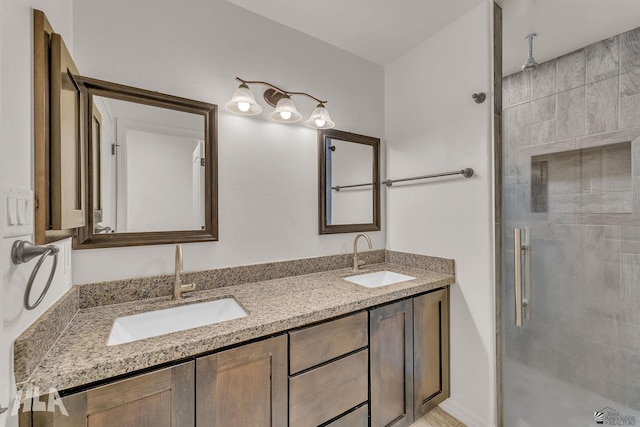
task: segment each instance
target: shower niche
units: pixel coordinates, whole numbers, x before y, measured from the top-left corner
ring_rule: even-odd
[[[619,143],[532,156],[530,165],[531,201],[531,211],[565,214],[614,214],[633,213],[633,184],[631,142]]]

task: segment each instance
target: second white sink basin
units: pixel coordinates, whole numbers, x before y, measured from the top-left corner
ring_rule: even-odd
[[[415,277],[389,271],[378,271],[370,273],[357,275],[346,277],[344,279],[350,282],[369,288],[374,288],[403,282],[415,279]]]
[[[246,312],[232,297],[217,300],[187,305],[117,318],[114,322],[107,346],[116,345],[194,328],[240,318],[248,316]]]

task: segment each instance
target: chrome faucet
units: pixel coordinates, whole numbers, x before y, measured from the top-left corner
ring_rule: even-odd
[[[183,267],[183,263],[182,248],[180,244],[176,245],[175,262],[175,277],[173,285],[173,300],[179,300],[183,298],[182,294],[183,292],[194,291],[196,287],[195,283],[182,285],[181,272]]]
[[[361,233],[356,236],[354,240],[353,263],[353,269],[354,271],[358,271],[360,266],[365,264],[364,260],[359,261],[358,257],[357,246],[358,240],[360,237],[364,237],[367,240],[369,249],[371,250],[372,248],[372,243],[368,235]]]

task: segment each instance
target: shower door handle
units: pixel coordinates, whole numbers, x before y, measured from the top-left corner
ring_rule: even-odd
[[[530,318],[530,308],[529,304],[530,288],[531,264],[530,237],[530,228],[524,228],[524,244],[522,241],[522,229],[516,227],[514,230],[514,288],[515,310],[515,322],[516,326],[522,326],[523,318],[529,320]],[[525,292],[523,296],[523,265],[522,261],[524,253],[524,278]]]

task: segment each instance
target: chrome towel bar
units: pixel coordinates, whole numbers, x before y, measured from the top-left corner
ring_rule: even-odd
[[[332,190],[339,191],[342,189],[351,188],[362,187],[367,186],[371,186],[375,184],[373,183],[366,183],[362,184],[345,185],[341,186],[335,186],[331,188]]]
[[[11,253],[11,258],[14,264],[18,265],[27,262],[36,257],[40,256],[28,280],[25,292],[24,301],[24,305],[27,310],[32,310],[40,304],[47,292],[50,286],[56,271],[58,258],[59,248],[54,245],[41,246],[35,245],[27,241],[18,240],[13,243]],[[46,284],[41,294],[33,305],[30,302],[30,296],[33,283],[42,264],[49,255],[54,255],[52,267]]]
[[[433,178],[454,175],[462,175],[466,178],[470,178],[474,173],[473,168],[466,168],[464,169],[455,171],[433,174],[413,177],[401,179],[396,179],[392,180],[388,179],[381,183],[388,187],[392,187],[393,183]]]

